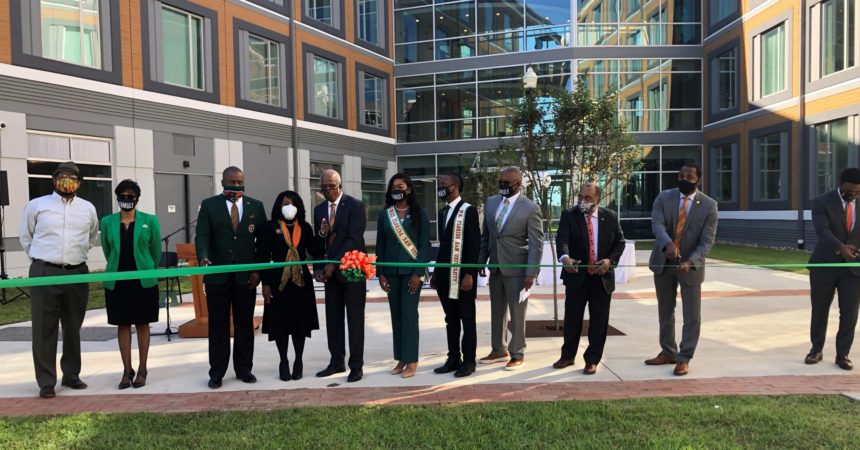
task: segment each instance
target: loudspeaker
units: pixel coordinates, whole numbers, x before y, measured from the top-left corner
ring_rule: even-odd
[[[9,195],[8,184],[7,171],[3,170],[0,173],[0,206],[9,206]]]

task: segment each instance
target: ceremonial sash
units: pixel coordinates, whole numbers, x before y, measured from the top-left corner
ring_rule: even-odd
[[[413,260],[417,260],[418,256],[418,249],[414,244],[404,229],[393,206],[388,209],[388,214],[389,222],[400,244],[412,258]]]
[[[451,252],[451,264],[456,265],[450,268],[449,277],[449,290],[448,297],[451,299],[458,299],[460,287],[460,275],[461,269],[455,266],[461,263],[462,257],[463,238],[465,217],[466,210],[471,206],[467,203],[463,202],[453,219],[454,221],[452,233]]]

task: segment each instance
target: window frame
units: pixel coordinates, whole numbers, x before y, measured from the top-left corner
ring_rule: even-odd
[[[291,116],[293,100],[290,96],[290,88],[293,82],[293,68],[292,47],[289,37],[241,20],[234,17],[233,26],[234,49],[243,49],[234,53],[234,63],[235,105],[241,108],[284,116]],[[279,44],[279,53],[282,58],[279,68],[282,106],[276,106],[251,100],[245,97],[249,82],[247,70],[248,66],[247,51],[244,38],[248,34],[252,34]]]
[[[347,99],[346,80],[346,59],[341,56],[311,45],[304,43],[302,47],[303,63],[303,75],[304,99],[303,106],[304,120],[343,128],[347,128],[347,123],[348,113],[346,109],[349,103]],[[313,93],[313,67],[309,63],[313,55],[334,62],[338,65],[338,86],[341,90],[337,100],[341,118],[334,118],[320,115],[313,113],[310,106],[314,102]]]
[[[274,11],[283,15],[287,17],[291,17],[292,0],[283,0],[283,5],[279,5],[272,0],[246,0],[249,2],[264,8]]]
[[[388,31],[390,26],[389,19],[389,13],[391,0],[377,0],[377,30],[380,42],[374,43],[365,40],[359,37],[359,25],[360,19],[358,11],[358,0],[355,0],[354,6],[355,36],[354,43],[368,50],[387,56],[389,51],[389,35]]]
[[[808,75],[808,91],[811,92],[829,87],[855,79],[860,77],[860,44],[855,43],[854,56],[854,66],[826,75],[822,75],[821,66],[821,46],[822,40],[820,19],[821,21],[820,6],[827,0],[808,0],[807,11],[805,11],[806,17],[809,24],[805,43],[809,57]],[[856,4],[855,9],[855,39],[860,30],[860,4]]]
[[[20,66],[115,84],[122,84],[122,58],[121,45],[117,45],[121,33],[120,26],[119,5],[109,0],[99,0],[100,43],[102,67],[96,68],[41,56],[41,48],[34,52],[36,45],[41,43],[41,0],[18,0],[9,2],[11,39],[12,63]]]
[[[761,210],[780,210],[791,209],[792,188],[791,183],[791,148],[792,143],[791,128],[791,121],[753,130],[749,134],[749,147],[750,187],[748,193],[750,208]],[[758,158],[757,140],[776,133],[780,134],[782,138],[780,145],[780,184],[786,187],[781,194],[781,198],[772,200],[760,200],[757,195],[760,185],[758,176],[761,170]]]
[[[793,55],[792,46],[793,32],[792,11],[788,10],[771,18],[750,31],[750,39],[749,43],[751,51],[747,52],[746,60],[747,64],[747,75],[752,87],[747,94],[750,109],[752,110],[790,99],[793,94]],[[785,78],[783,90],[766,96],[762,96],[761,61],[762,52],[761,41],[764,34],[779,26],[785,26],[783,73]]]
[[[817,148],[818,142],[817,127],[839,120],[847,119],[848,160],[850,165],[852,160],[856,162],[860,154],[860,145],[854,141],[860,136],[860,109],[854,107],[835,110],[809,117],[808,122],[806,139],[808,151],[805,160],[808,164],[808,169],[805,174],[810,181],[807,185],[806,199],[811,200],[824,193],[816,193],[818,153]],[[835,185],[824,192],[834,189]]]
[[[740,135],[734,135],[710,141],[707,143],[708,153],[708,180],[707,182],[709,193],[713,193],[714,182],[717,178],[717,160],[715,150],[719,147],[730,146],[732,162],[731,172],[732,174],[731,181],[732,199],[719,201],[720,210],[740,210],[739,176],[740,156],[739,150],[740,144]],[[716,194],[711,196],[716,198]]]
[[[737,115],[740,111],[740,96],[741,92],[740,81],[740,38],[731,41],[719,47],[708,54],[708,67],[707,82],[710,88],[708,94],[707,122],[713,122]],[[734,54],[735,60],[734,91],[734,95],[735,103],[733,107],[725,110],[718,110],[720,92],[719,91],[719,58],[731,50]]]
[[[703,20],[704,27],[709,35],[711,35],[728,25],[740,17],[741,6],[739,0],[707,0],[705,7],[707,12],[707,21]],[[728,2],[730,1],[735,2],[736,7],[734,12],[721,19],[716,22],[711,21],[714,15],[714,4],[718,2]]]
[[[345,37],[344,27],[345,23],[344,15],[345,16],[344,0],[331,0],[332,14],[332,25],[329,25],[316,19],[308,14],[309,0],[301,0],[301,22],[342,39]]]
[[[380,190],[368,190],[364,188],[366,184],[381,186],[381,192],[383,196],[382,209],[383,211],[385,208],[385,196],[388,187],[387,172],[387,167],[377,167],[370,165],[365,165],[361,164],[360,170],[369,169],[382,171],[382,180],[380,184],[374,181],[364,181],[364,177],[362,173],[361,190],[362,198],[361,198],[366,214],[366,221],[369,223],[377,223],[378,214],[370,214],[370,203],[365,197],[366,194],[373,193],[379,194]]]
[[[185,0],[141,0],[143,75],[143,84],[145,90],[214,103],[220,103],[220,68],[218,42],[219,21],[216,11],[198,5]],[[163,73],[159,75],[163,37],[158,32],[161,25],[157,23],[161,17],[160,9],[162,4],[203,18],[203,63],[206,80],[203,90],[163,82]]]
[[[387,137],[391,135],[391,124],[392,120],[391,107],[391,79],[390,75],[378,69],[370,67],[360,63],[356,63],[355,69],[356,77],[356,90],[358,94],[356,98],[356,115],[357,129],[360,131]],[[362,119],[363,115],[362,107],[364,104],[364,85],[363,74],[365,73],[383,80],[383,107],[385,114],[382,128],[372,127],[364,124]]]

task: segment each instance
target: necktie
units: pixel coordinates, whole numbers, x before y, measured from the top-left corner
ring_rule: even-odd
[[[501,229],[504,222],[504,219],[509,207],[510,203],[508,199],[506,199],[500,212],[496,218],[496,225],[497,231]]]
[[[237,200],[232,200],[231,211],[230,213],[232,226],[235,233],[238,229],[240,220],[238,208],[237,204]]]
[[[595,238],[594,227],[591,214],[584,217],[587,224],[587,229],[589,236],[589,253],[588,266],[594,266],[597,264],[596,251],[596,243]],[[587,271],[589,274],[593,274],[597,268],[593,267],[589,267]]]
[[[336,203],[331,203],[330,206],[330,214],[329,225],[332,230],[335,222],[336,214],[336,207],[337,207]]]
[[[442,225],[442,229],[444,230],[447,226],[448,222],[448,214],[451,209],[450,206],[446,206],[442,211],[442,220],[444,221]]]
[[[687,206],[689,198],[684,195],[682,204],[679,213],[673,242],[676,247],[680,248],[682,235],[685,227],[687,216]]]
[[[846,213],[845,222],[846,232],[850,234],[853,229],[854,215],[854,207],[853,202],[846,202],[845,215]]]

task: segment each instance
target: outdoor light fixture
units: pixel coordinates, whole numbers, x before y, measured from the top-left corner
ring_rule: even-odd
[[[525,74],[522,79],[524,88],[527,90],[531,90],[537,88],[537,83],[538,77],[537,75],[531,66],[529,66]]]

